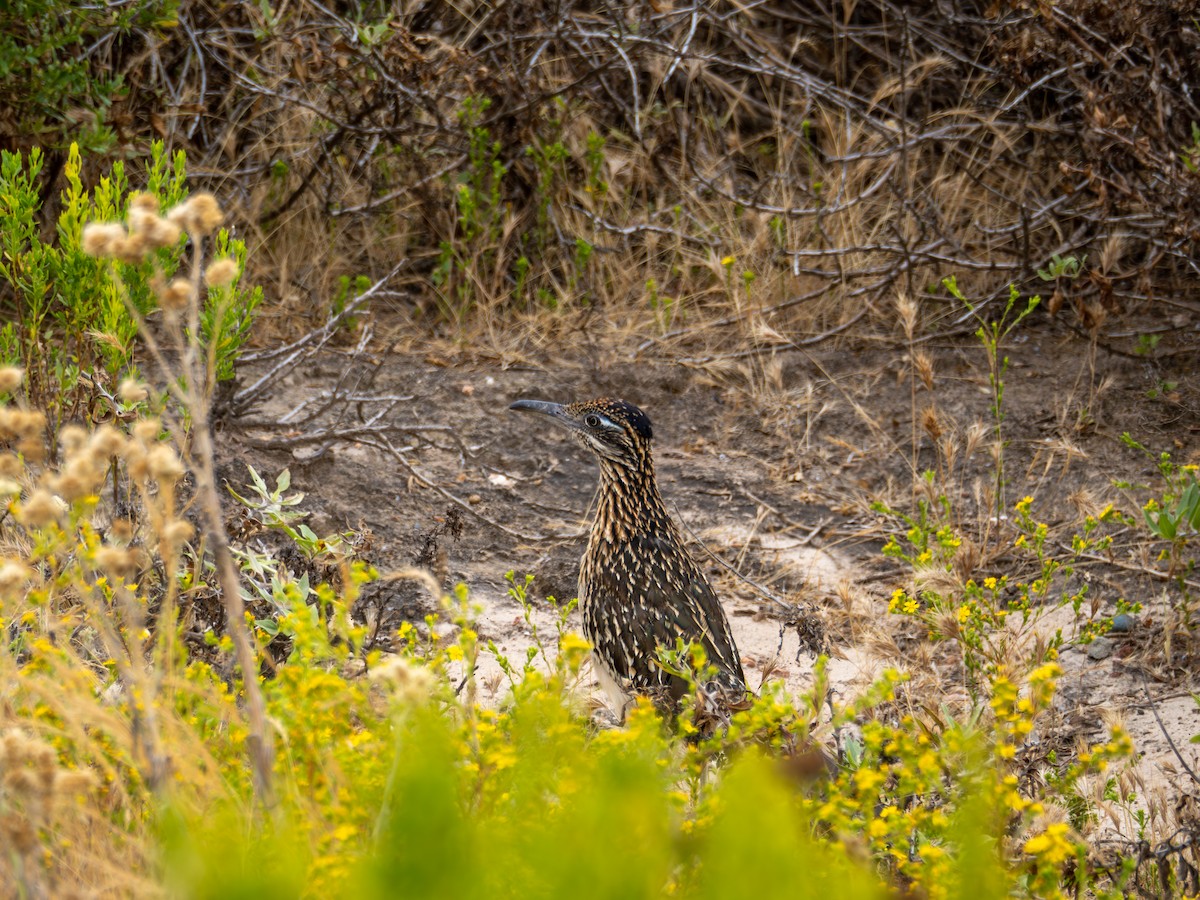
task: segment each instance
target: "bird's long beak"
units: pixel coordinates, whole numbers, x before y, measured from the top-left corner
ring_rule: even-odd
[[[578,431],[581,425],[569,414],[565,405],[541,400],[521,399],[512,403],[509,408],[518,411],[532,411],[546,416],[559,425],[573,431]]]
[[[564,417],[564,405],[541,400],[521,399],[512,403],[509,408],[513,410],[524,411],[532,411],[558,418]]]

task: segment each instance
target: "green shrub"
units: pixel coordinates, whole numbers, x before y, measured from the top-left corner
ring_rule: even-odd
[[[52,433],[66,420],[101,420],[129,415],[129,406],[117,395],[121,380],[139,377],[138,321],[158,308],[161,293],[157,286],[175,278],[183,261],[187,238],[176,228],[173,239],[153,242],[138,241],[136,231],[118,252],[101,258],[85,249],[84,227],[87,222],[115,223],[129,218],[135,193],[130,191],[125,163],[118,161],[90,193],[80,180],[84,161],[76,145],[71,146],[63,174],[68,186],[62,194],[55,241],[44,241],[40,231],[43,154],[36,148],[27,155],[0,153],[0,274],[0,306],[8,307],[9,320],[0,330],[0,363],[19,366],[25,371],[24,396],[30,405],[47,412]],[[217,380],[233,378],[233,363],[246,340],[262,291],[239,286],[246,255],[245,245],[222,231],[216,236],[215,253],[233,258],[237,269],[229,282],[209,288],[199,322],[204,340],[214,357]],[[170,157],[159,142],[152,149],[145,176],[146,211],[176,207],[186,196],[186,163],[182,150]]]
[[[107,60],[98,57],[98,48],[111,46],[137,30],[155,30],[174,25],[178,0],[147,0],[118,4],[81,4],[59,0],[10,0],[0,6],[0,89],[11,118],[6,125],[16,137],[59,148],[75,141],[88,151],[103,152],[112,148],[117,137],[108,123],[108,109],[125,89],[124,79]]]

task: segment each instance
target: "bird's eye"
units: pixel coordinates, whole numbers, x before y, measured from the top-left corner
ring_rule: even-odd
[[[601,423],[600,417],[594,414],[590,414],[585,417],[584,422],[587,427],[592,428],[598,428]]]

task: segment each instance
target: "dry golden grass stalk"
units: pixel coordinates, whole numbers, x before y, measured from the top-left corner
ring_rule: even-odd
[[[247,742],[258,797],[268,809],[275,803],[272,776],[274,754],[272,733],[266,720],[265,703],[258,677],[258,660],[246,626],[240,579],[227,538],[216,485],[214,449],[210,423],[212,385],[215,379],[214,351],[201,345],[200,288],[203,278],[203,240],[224,222],[224,214],[211,194],[198,194],[167,212],[165,223],[187,231],[193,244],[189,278],[177,278],[158,295],[165,310],[167,330],[180,351],[178,361],[169,360],[134,305],[126,299],[126,304],[173,398],[187,411],[191,426],[187,435],[173,419],[167,423],[179,448],[190,461],[196,499],[205,521],[205,538],[214,556],[226,617],[226,627],[233,642],[245,694],[249,726]],[[135,439],[126,450],[130,474],[136,479],[152,478],[158,486],[157,497],[146,496],[158,534],[171,536],[162,543],[168,563],[185,529],[173,521],[174,484],[184,474],[183,464],[171,449],[157,443],[160,423],[144,420],[135,426]],[[129,243],[133,236],[145,238],[137,247],[142,259],[157,239],[165,240],[172,230],[162,224],[151,204],[141,199],[132,207],[130,226],[138,228],[124,244],[92,240],[93,247],[103,246],[106,254],[122,260],[134,252]],[[148,753],[157,780],[165,777],[165,761],[156,745]],[[215,262],[214,285],[226,282],[230,260]],[[42,519],[51,514],[44,499],[34,511]],[[174,608],[173,587],[167,606]],[[119,562],[114,554],[109,560],[114,567]],[[156,715],[149,707],[147,717]]]

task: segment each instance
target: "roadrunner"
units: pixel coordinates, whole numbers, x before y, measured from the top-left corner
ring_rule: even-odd
[[[594,646],[593,658],[599,681],[622,717],[632,695],[647,695],[660,704],[675,706],[686,690],[686,680],[663,670],[657,648],[675,649],[678,640],[700,644],[717,676],[703,684],[696,701],[713,717],[724,718],[730,709],[742,706],[746,697],[745,676],[726,616],[710,583],[685,549],[682,534],[667,513],[655,479],[651,450],[652,426],[644,411],[622,400],[604,399],[563,405],[539,400],[517,400],[510,409],[541,413],[568,430],[600,460],[600,484],[597,511],[579,573],[578,590],[585,636]]]

